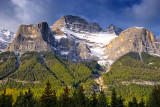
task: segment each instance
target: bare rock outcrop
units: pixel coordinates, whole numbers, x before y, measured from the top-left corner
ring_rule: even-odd
[[[58,28],[67,28],[73,31],[80,32],[86,31],[87,32],[97,32],[101,30],[101,29],[98,23],[94,22],[90,22],[90,23],[88,22],[84,19],[78,16],[77,16],[68,15],[64,16],[57,21],[55,22],[51,28],[51,29],[54,33],[57,29]]]
[[[14,41],[10,44],[9,44],[5,50],[6,51],[13,51],[18,53],[22,53],[22,54],[28,51],[51,51],[53,46],[54,46],[55,42],[55,38],[52,36],[51,31],[47,23],[45,22],[40,22],[42,23],[35,24],[25,25],[21,25],[18,30],[15,37]]]
[[[146,52],[150,54],[156,54],[160,55],[159,44],[157,44],[155,35],[153,33],[146,29],[142,27],[132,27],[120,33],[120,35],[116,38],[111,41],[107,46],[105,50],[104,56],[108,56],[108,60],[113,60],[113,61],[126,54],[131,51],[140,53],[142,52]]]

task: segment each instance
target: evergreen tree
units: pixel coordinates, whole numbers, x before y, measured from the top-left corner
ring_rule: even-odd
[[[46,82],[46,87],[41,97],[40,96],[40,100],[39,100],[41,105],[44,107],[52,107],[56,106],[57,99],[56,94],[56,92],[51,89],[51,85],[49,81],[49,79],[47,83]]]
[[[128,103],[128,107],[138,107],[138,105],[136,97],[133,97],[132,101]]]
[[[115,92],[115,88],[112,89],[111,102],[111,107],[117,107],[118,104],[116,90]]]
[[[121,95],[119,98],[118,96],[118,100],[117,98],[118,103],[117,107],[123,107],[123,103],[124,99],[123,100]]]
[[[108,107],[108,104],[106,96],[103,90],[101,89],[98,99],[98,107]]]
[[[23,106],[24,102],[24,95],[21,91],[19,97],[18,95],[16,101],[14,105],[14,106],[19,107]]]
[[[91,99],[91,106],[93,107],[97,107],[98,105],[98,101],[96,97],[96,92],[94,91],[91,97],[92,101]]]
[[[71,107],[73,105],[72,102],[71,98],[69,96],[69,91],[70,91],[67,86],[66,86],[64,90],[64,92],[60,97],[59,101],[59,105],[57,106],[62,107]]]
[[[160,105],[160,86],[155,86],[153,89],[149,98],[148,107],[159,107]]]
[[[138,107],[145,107],[145,104],[142,97],[140,104],[139,102]]]
[[[86,105],[86,98],[84,92],[84,90],[82,86],[80,86],[76,92],[75,90],[73,96],[74,106],[77,107],[85,107]]]
[[[138,105],[136,97],[133,97],[132,102],[132,107],[138,107]]]
[[[33,94],[31,90],[30,89],[29,87],[28,92],[24,92],[26,93],[24,94],[23,95],[21,91],[20,94],[17,98],[16,102],[14,106],[19,107],[35,107],[36,105],[36,101],[33,97]]]
[[[11,107],[13,102],[12,95],[6,95],[6,88],[1,96],[0,94],[0,107]]]

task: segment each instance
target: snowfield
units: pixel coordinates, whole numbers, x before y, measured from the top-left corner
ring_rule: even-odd
[[[99,58],[98,63],[102,65],[105,65],[107,62],[107,58],[101,56],[105,53],[104,52],[106,45],[108,45],[112,39],[117,38],[115,37],[119,37],[117,35],[106,32],[97,32],[93,33],[85,32],[75,32],[70,30],[66,28],[61,28],[61,30],[66,34],[62,36],[58,35],[55,35],[55,38],[58,42],[61,38],[68,38],[66,37],[72,38],[77,42],[82,42],[88,45],[89,49],[90,49],[91,53],[92,54],[98,57]],[[67,54],[65,53],[61,52],[64,54]],[[112,61],[108,61],[111,62],[112,64]]]

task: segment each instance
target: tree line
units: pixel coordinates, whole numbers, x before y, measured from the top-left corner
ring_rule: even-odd
[[[3,94],[0,95],[0,107],[159,107],[160,103],[160,86],[155,86],[152,91],[150,95],[149,100],[146,105],[143,100],[143,98],[139,103],[136,98],[137,97],[133,97],[132,101],[127,104],[129,105],[124,105],[124,101],[126,100],[121,97],[123,96],[117,97],[117,95],[115,90],[113,87],[111,94],[111,100],[110,104],[103,90],[101,89],[100,93],[98,95],[94,90],[90,98],[86,97],[85,92],[82,86],[81,86],[76,90],[74,91],[72,97],[70,94],[70,89],[66,86],[64,89],[63,95],[62,93],[59,98],[57,98],[56,93],[56,91],[52,90],[52,88],[50,83],[49,80],[46,84],[46,87],[42,95],[41,96],[38,100],[34,98],[34,94],[31,90],[30,88],[24,93],[20,92],[20,94],[21,95],[17,96],[16,102],[13,103],[12,95],[6,95],[6,90],[4,90]]]

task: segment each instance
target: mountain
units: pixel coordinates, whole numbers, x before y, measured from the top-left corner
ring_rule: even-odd
[[[100,27],[96,22],[88,22],[84,19],[78,16],[74,16],[69,15],[65,16],[64,16],[54,23],[52,27],[51,25],[52,34],[54,35],[57,42],[56,47],[58,51],[59,49],[59,56],[66,58],[71,61],[74,62],[88,61],[95,60],[104,59],[100,57],[103,55],[106,45],[113,39],[117,37],[116,33],[110,32],[109,33],[109,29],[105,30]],[[112,29],[117,28],[115,27],[111,29],[114,30]]]
[[[0,29],[0,52],[1,52],[6,48],[8,44],[12,42],[15,36],[16,35],[12,32],[8,30],[1,28]]]
[[[54,23],[54,24],[51,28],[53,32],[55,30],[53,29],[60,28],[66,28],[76,32],[98,32],[103,28],[100,28],[99,24],[95,22],[88,22],[84,19],[78,16],[67,15],[65,16],[64,16]]]
[[[109,27],[105,30],[100,27],[96,22],[88,22],[84,19],[78,16],[77,16],[68,15],[64,16],[58,20],[49,28],[47,23],[46,22],[42,22],[38,24],[22,25],[19,28],[16,34],[14,41],[10,44],[8,46],[5,50],[6,51],[13,51],[17,53],[21,53],[22,54],[28,51],[39,51],[37,52],[46,51],[51,51],[60,56],[72,62],[78,62],[91,61],[96,60],[103,59],[102,55],[104,54],[104,50],[107,44],[113,39],[117,37],[118,28],[113,25]]]
[[[55,42],[54,36],[52,36],[50,29],[48,26],[49,25],[45,22],[41,22],[41,23],[36,24],[32,25],[34,24],[26,25],[21,25],[18,30],[15,37],[14,41],[10,44],[9,44],[5,50],[6,51],[13,51],[17,53],[21,53],[22,54],[28,51],[50,51],[54,50],[51,48],[54,46]]]
[[[99,64],[106,66],[110,65],[119,58],[127,53],[132,51],[140,53],[145,52],[156,55],[160,55],[159,50],[159,42],[157,42],[156,38],[153,33],[146,29],[142,27],[133,27],[128,29],[124,31],[120,28],[117,27],[112,24],[105,29],[101,28],[96,22],[88,22],[84,19],[78,16],[67,15],[62,17],[53,24],[50,28],[46,22],[42,22],[38,24],[22,25],[19,28],[16,34],[14,41],[10,44],[8,46],[4,51],[13,51],[17,53],[21,53],[22,54],[28,51],[36,51],[40,52],[45,51],[51,51],[63,58],[67,59],[72,62],[81,62],[98,61]]]
[[[130,97],[136,97],[138,101],[140,101],[142,97],[145,101],[148,101],[148,98],[152,89],[154,86],[155,85],[159,85],[160,83],[160,77],[159,79],[160,73],[160,66],[159,61],[160,63],[160,57],[151,55],[147,54],[149,53],[142,52],[140,57],[139,53],[133,52],[129,52],[129,53],[121,57],[111,65],[110,70],[104,74],[103,75],[104,85],[108,87],[104,89],[109,91],[114,87],[115,87],[118,94],[122,96],[126,99],[126,103],[127,101],[131,101],[133,99]]]
[[[109,56],[105,59],[108,60],[111,62],[114,62],[116,60],[120,57],[126,54],[131,51],[140,53],[142,52],[146,52],[150,54],[159,55],[160,55],[159,47],[159,43],[158,43],[154,34],[148,30],[142,27],[132,27],[120,33],[120,35],[116,38],[111,41],[106,47],[105,49],[104,56]]]

